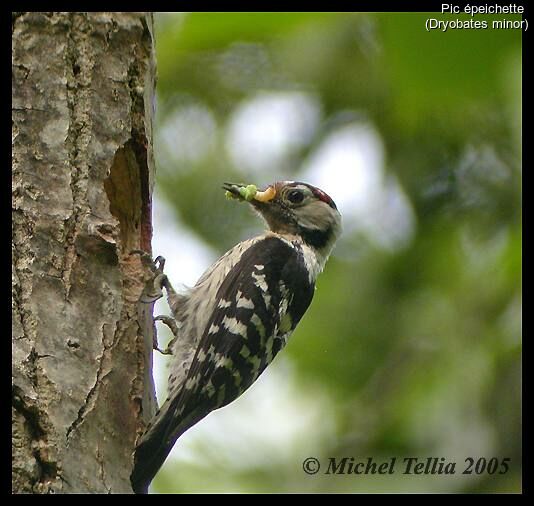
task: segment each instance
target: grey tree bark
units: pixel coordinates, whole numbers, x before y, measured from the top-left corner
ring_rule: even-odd
[[[130,479],[133,447],[145,421],[151,417],[154,401],[151,382],[150,345],[147,351],[137,319],[137,303],[147,275],[138,256],[129,254],[134,248],[151,252],[151,199],[154,171],[152,160],[152,123],[155,73],[151,13],[48,13],[18,12],[12,14],[12,447],[12,487],[14,493],[83,492],[131,492]]]

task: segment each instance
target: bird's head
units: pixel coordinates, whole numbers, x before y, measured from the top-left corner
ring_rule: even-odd
[[[268,186],[260,192],[252,185],[225,183],[223,187],[231,197],[249,201],[255,210],[264,218],[272,232],[298,236],[321,255],[326,258],[330,253],[341,230],[341,216],[333,200],[323,191],[307,183],[291,181],[281,181]]]

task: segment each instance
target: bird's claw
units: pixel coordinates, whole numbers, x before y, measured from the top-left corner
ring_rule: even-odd
[[[151,255],[147,252],[143,250],[135,249],[129,252],[131,256],[135,254],[139,255],[142,262],[145,267],[147,267],[154,273],[160,272],[161,273],[163,272],[165,264],[165,258],[162,256],[158,256],[153,260]]]
[[[178,332],[179,332],[177,323],[175,319],[169,316],[165,315],[159,315],[154,318],[154,321],[161,321],[168,326],[172,333],[174,337],[169,343],[165,350],[161,350],[158,346],[157,342],[154,343],[154,348],[161,353],[167,355],[172,355],[172,346],[178,337]]]
[[[153,260],[150,254],[142,250],[132,250],[129,254],[137,254],[139,255],[144,266],[150,269],[154,276],[147,283],[139,300],[144,303],[152,303],[163,297],[163,293],[162,288],[169,288],[169,282],[167,277],[164,273],[165,259],[163,256],[158,256]]]

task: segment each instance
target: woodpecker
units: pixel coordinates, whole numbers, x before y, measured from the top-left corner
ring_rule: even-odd
[[[131,482],[135,493],[146,493],[150,483],[180,436],[212,411],[230,403],[250,387],[283,347],[310,304],[314,293],[316,278],[323,269],[341,230],[341,217],[333,200],[323,191],[307,183],[291,181],[275,182],[259,192],[254,185],[225,183],[223,187],[229,197],[249,202],[251,206],[266,222],[268,229],[265,233],[239,243],[216,261],[186,293],[177,293],[164,275],[159,276],[161,287],[166,289],[168,303],[174,317],[158,317],[170,326],[175,336],[168,347],[171,355],[168,398],[149,424],[136,447]]]

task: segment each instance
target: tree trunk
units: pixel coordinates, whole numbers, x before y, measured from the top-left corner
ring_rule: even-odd
[[[151,250],[151,197],[153,177],[151,122],[155,73],[151,14],[142,13],[12,13],[12,482],[13,492],[131,492],[130,477],[135,440],[154,407],[150,349],[147,354],[137,319],[137,303],[146,276],[139,256],[129,254],[132,249]]]

